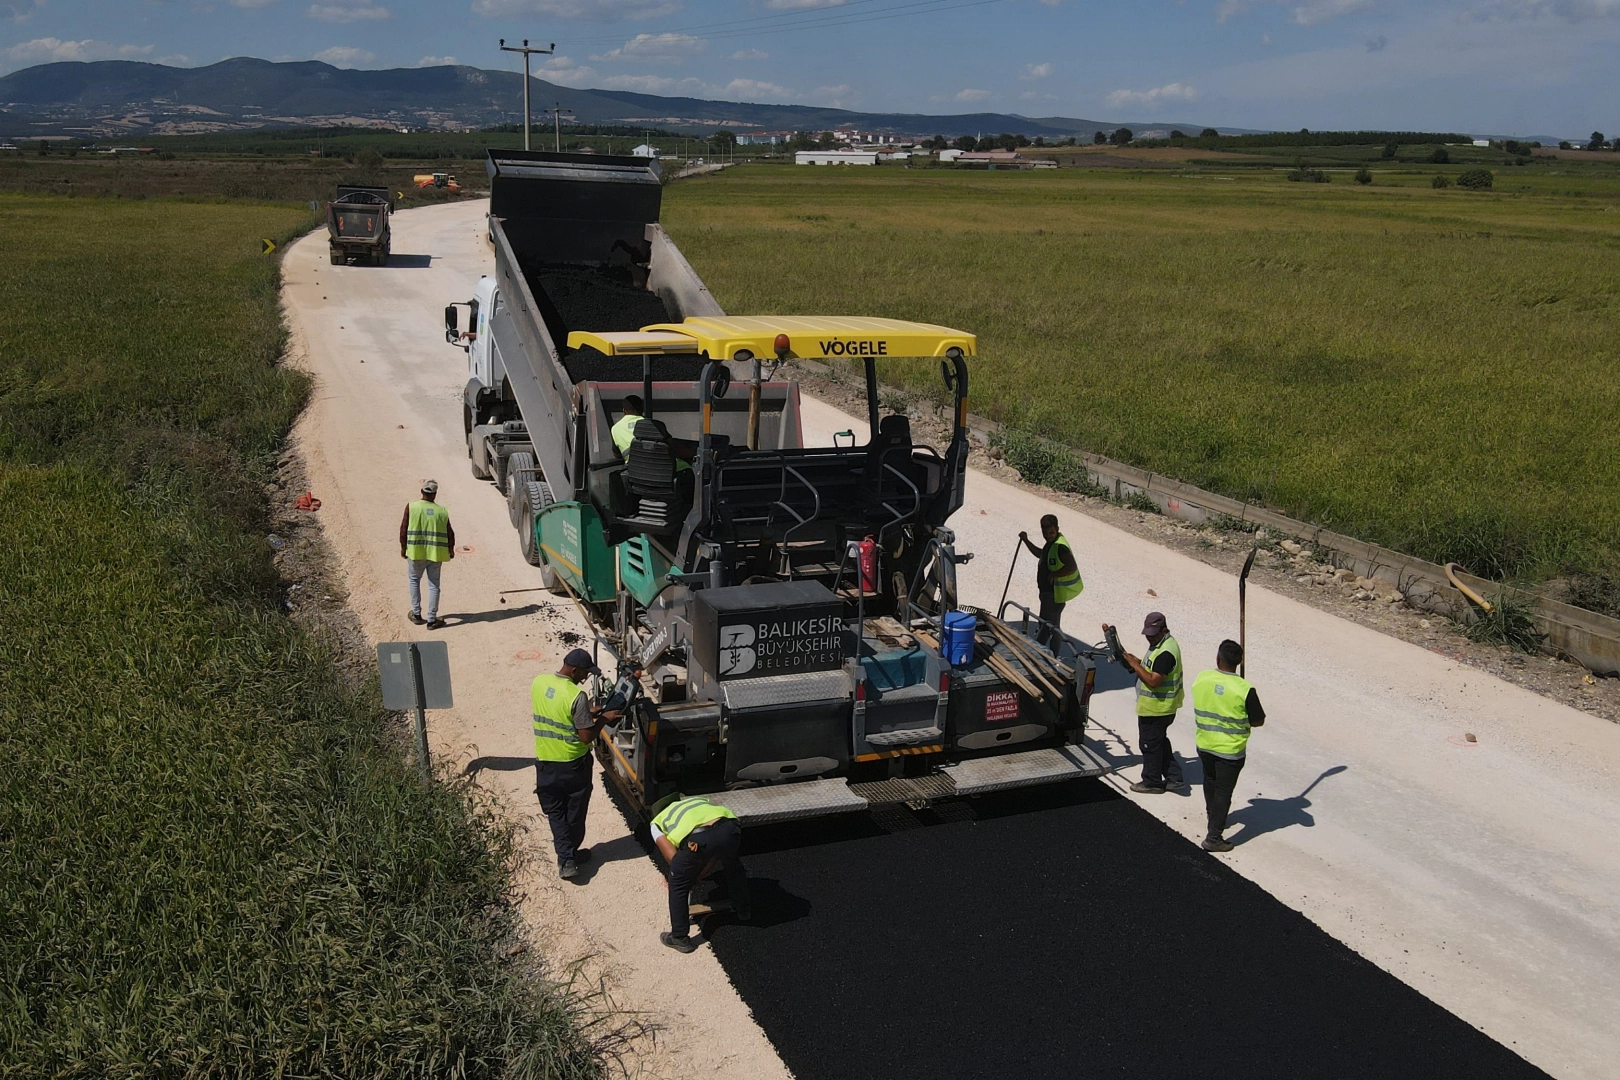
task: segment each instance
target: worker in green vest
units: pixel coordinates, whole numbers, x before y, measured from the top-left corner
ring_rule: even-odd
[[[1235,672],[1243,661],[1243,648],[1236,642],[1227,639],[1220,644],[1217,655],[1217,669],[1200,672],[1192,686],[1198,753],[1204,772],[1204,790],[1208,823],[1207,835],[1200,846],[1208,852],[1229,852],[1234,846],[1223,837],[1236,782],[1245,762],[1246,746],[1252,728],[1264,725],[1265,715],[1253,686]]]
[[[399,532],[401,556],[408,561],[408,573],[411,623],[425,626],[432,631],[445,625],[437,616],[439,602],[442,563],[454,558],[455,537],[447,509],[436,501],[438,486],[436,480],[429,479],[421,486],[421,498],[406,505]],[[423,617],[420,584],[425,575],[428,582],[427,617]]]
[[[668,896],[671,930],[660,934],[661,943],[679,952],[690,953],[697,947],[690,937],[690,892],[718,863],[725,873],[727,890],[736,918],[745,922],[751,918],[750,901],[745,872],[738,856],[742,831],[733,811],[702,796],[686,797],[675,795],[655,814],[650,827],[656,846],[669,867]]]
[[[1169,633],[1165,616],[1159,612],[1150,612],[1145,618],[1142,632],[1150,647],[1145,659],[1126,652],[1125,662],[1137,676],[1136,695],[1139,740],[1143,761],[1141,781],[1131,785],[1131,791],[1143,794],[1158,794],[1186,788],[1181,765],[1175,755],[1168,736],[1168,730],[1184,700],[1183,664],[1179,643]]]
[[[618,712],[605,712],[592,706],[582,681],[597,669],[590,652],[576,648],[567,654],[556,674],[536,676],[531,686],[532,715],[536,765],[536,795],[550,826],[561,879],[575,880],[592,853],[583,846],[587,813],[593,786],[591,748],[603,722],[618,718]]]
[[[1083,592],[1084,584],[1072,548],[1061,532],[1056,515],[1046,514],[1039,520],[1045,546],[1037,549],[1026,532],[1019,532],[1020,541],[1040,560],[1037,571],[1040,628],[1037,641],[1057,651],[1061,618],[1065,606]]]
[[[619,456],[628,463],[630,448],[635,438],[635,429],[638,422],[645,418],[645,403],[639,395],[630,394],[623,399],[621,418],[612,425],[611,437]],[[676,458],[675,466],[677,474],[691,469],[690,459],[695,455],[696,444],[689,441],[670,437],[669,441]]]

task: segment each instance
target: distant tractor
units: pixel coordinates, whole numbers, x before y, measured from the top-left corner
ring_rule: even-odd
[[[413,181],[418,189],[436,188],[452,192],[459,192],[460,187],[455,175],[447,173],[432,173],[430,174],[418,174],[413,177]]]
[[[338,188],[337,197],[327,207],[330,260],[333,265],[346,265],[352,259],[359,263],[380,266],[386,265],[390,251],[391,239],[390,218],[393,207],[386,188],[343,185]]]

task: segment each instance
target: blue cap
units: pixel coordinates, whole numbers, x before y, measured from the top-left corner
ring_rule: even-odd
[[[570,651],[563,659],[563,665],[580,669],[590,672],[594,672],[598,670],[592,655],[584,649],[577,648]]]

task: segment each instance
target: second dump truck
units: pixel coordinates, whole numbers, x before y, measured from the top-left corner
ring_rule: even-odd
[[[351,261],[376,266],[386,265],[391,249],[391,216],[393,205],[385,187],[344,185],[338,188],[336,197],[327,207],[330,263],[334,265],[345,265]]]
[[[1092,648],[1047,628],[1017,604],[998,612],[960,612],[955,568],[972,556],[957,552],[948,519],[962,505],[969,444],[965,412],[975,336],[945,327],[886,319],[828,316],[727,317],[658,222],[662,190],[655,162],[638,158],[490,150],[488,160],[495,273],[480,280],[473,299],[446,308],[446,339],[468,351],[463,417],[472,471],[502,489],[524,554],[552,591],[574,597],[593,623],[624,719],[603,731],[596,749],[608,776],[643,814],[671,793],[707,793],[753,823],[939,799],[1103,774],[1109,767],[1082,744],[1095,672]],[[795,357],[855,362],[865,374],[865,431],[842,432],[828,445],[807,444],[797,383],[775,377]],[[914,440],[907,416],[881,410],[875,364],[886,357],[932,357],[954,405],[950,442],[938,449]],[[641,400],[623,453],[612,437],[632,398]]]

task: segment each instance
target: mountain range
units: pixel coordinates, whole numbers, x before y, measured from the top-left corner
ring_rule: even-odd
[[[183,68],[133,61],[61,62],[26,68],[0,78],[0,135],[11,139],[57,135],[107,137],[218,132],[273,126],[342,125],[461,130],[521,121],[522,77],[517,73],[461,65],[377,70],[343,69],[319,61],[275,62],[241,56],[203,67]],[[811,106],[736,102],[567,87],[532,78],[533,108],[562,107],[580,124],[645,124],[671,130],[708,133],[724,127],[740,132],[852,129],[904,136],[1012,134],[1090,140],[1096,131],[1130,126],[1138,135],[1177,128],[1193,134],[1205,125],[1186,122],[1100,121],[1055,116],[1034,118],[1002,113],[938,115],[863,112]]]

